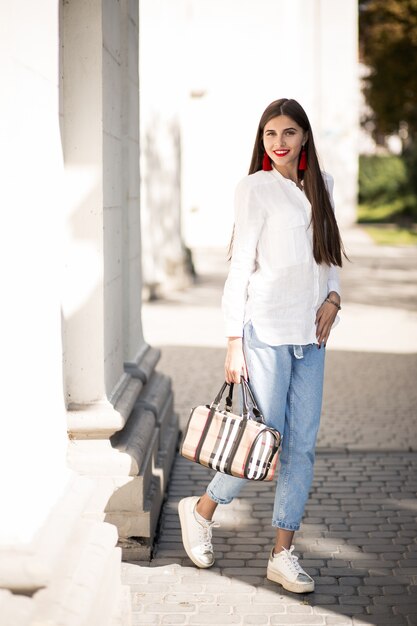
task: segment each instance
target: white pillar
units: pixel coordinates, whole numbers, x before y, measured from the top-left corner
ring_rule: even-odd
[[[88,404],[106,399],[105,377],[104,314],[104,265],[103,152],[105,145],[103,138],[103,79],[102,12],[100,0],[90,0],[86,2],[75,0],[64,5],[63,76],[64,152],[68,195],[66,222],[65,277],[63,295],[64,341],[64,365],[67,402],[69,406]],[[106,182],[110,188],[113,182],[111,178]],[[105,172],[111,177],[112,172]]]
[[[360,93],[358,55],[358,3],[354,0],[316,0],[320,9],[320,19],[321,27],[317,37],[320,47],[321,84],[320,95],[321,144],[327,170],[331,172],[335,180],[335,198],[338,221],[340,225],[351,226],[356,220],[359,136],[359,99]]]
[[[141,320],[142,292],[142,252],[140,210],[140,177],[139,164],[140,156],[139,135],[139,42],[138,37],[139,9],[138,2],[129,3],[129,19],[125,20],[122,35],[122,44],[124,60],[122,83],[122,91],[125,95],[122,104],[122,149],[126,165],[122,168],[124,213],[122,243],[124,275],[123,295],[124,299],[123,308],[125,317],[123,321],[124,335],[123,353],[125,362],[131,362],[137,360],[138,354],[145,342],[143,336]]]
[[[120,555],[116,525],[152,540],[178,435],[169,380],[153,371],[160,354],[143,342],[140,314],[140,243],[138,173],[138,4],[127,0],[18,0],[0,6],[0,62],[4,93],[0,101],[0,162],[3,170],[0,255],[3,297],[0,311],[3,436],[0,445],[0,468],[3,479],[0,500],[0,576],[2,624],[63,623],[110,626],[123,611],[123,623],[129,624],[129,602],[121,609]],[[111,435],[121,430],[121,439],[110,441]],[[144,510],[151,497],[153,507]]]
[[[143,271],[145,292],[148,297],[157,297],[167,289],[182,287],[189,284],[190,276],[184,244],[181,217],[181,171],[182,163],[181,110],[186,93],[190,57],[184,57],[184,20],[187,9],[187,0],[177,0],[170,2],[163,0],[140,0],[140,55],[141,163],[141,217],[143,233]]]
[[[1,408],[3,427],[0,443],[1,501],[0,548],[1,623],[5,626],[68,623],[78,626],[95,625],[110,626],[121,613],[120,550],[116,549],[117,531],[112,525],[103,523],[101,515],[89,505],[96,489],[93,481],[78,476],[68,469],[66,461],[68,442],[62,371],[61,287],[63,259],[63,217],[66,194],[64,190],[62,138],[60,130],[59,83],[59,39],[60,5],[54,0],[20,0],[0,6],[0,62],[4,92],[0,102],[0,164],[4,175],[1,189],[2,210],[0,214],[0,261],[2,269],[2,300],[0,324],[2,335],[0,356],[2,383]],[[123,611],[128,624],[129,607],[127,603]]]
[[[87,437],[110,435],[123,427],[142,386],[140,380],[132,378],[124,372],[125,338],[130,332],[123,326],[130,317],[130,304],[128,296],[130,277],[126,254],[126,241],[129,206],[129,180],[139,175],[133,168],[126,176],[126,169],[137,163],[137,152],[129,160],[129,139],[124,102],[129,93],[124,89],[135,80],[134,68],[130,82],[124,74],[126,64],[127,44],[121,30],[128,21],[124,13],[128,3],[96,0],[74,1],[64,4],[63,91],[65,161],[68,195],[66,227],[66,272],[63,299],[64,337],[64,369],[70,430],[74,435],[82,433]],[[138,353],[141,341],[140,296],[135,298],[135,348]],[[139,254],[138,198],[136,194],[137,229],[135,259]],[[136,290],[140,293],[140,274],[136,266]]]
[[[68,457],[70,465],[81,474],[96,477],[98,482],[97,500],[106,512],[106,519],[117,526],[120,538],[145,537],[150,549],[175,449],[178,429],[172,406],[172,393],[169,379],[154,371],[160,353],[144,342],[141,323],[141,236],[140,225],[138,29],[138,4],[123,0],[72,0],[64,3],[63,64],[63,133],[68,195],[66,222],[66,276],[63,299],[63,318],[65,345],[64,371],[70,440]]]
[[[62,359],[60,293],[62,253],[61,242],[62,225],[61,221],[63,165],[58,113],[58,9],[56,1],[34,2],[23,1],[14,3],[2,3],[0,9],[0,58],[3,92],[0,102],[0,160],[3,179],[1,188],[0,235],[0,261],[2,272],[1,339],[1,411],[3,418],[3,434],[0,440],[0,458],[2,482],[1,501],[0,545],[23,545],[31,542],[65,489],[70,475],[65,460],[67,442],[65,410],[62,383]]]

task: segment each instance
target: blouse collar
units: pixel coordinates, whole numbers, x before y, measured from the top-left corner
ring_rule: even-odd
[[[295,182],[288,178],[287,178],[280,173],[276,168],[272,166],[272,170],[270,170],[271,173],[274,177],[282,182],[287,185],[292,186],[300,191],[304,194],[304,189],[300,188]]]
[[[270,170],[273,176],[278,179],[285,182],[287,184],[293,185],[296,187],[297,187],[296,183],[290,179],[281,174],[276,168],[272,166],[272,170]]]

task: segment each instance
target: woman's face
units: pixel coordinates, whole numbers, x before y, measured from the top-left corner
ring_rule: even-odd
[[[264,127],[263,138],[264,148],[274,165],[279,169],[283,167],[286,169],[293,166],[298,167],[298,160],[301,149],[308,137],[308,132],[304,131],[293,119],[285,115],[281,115],[271,119]]]

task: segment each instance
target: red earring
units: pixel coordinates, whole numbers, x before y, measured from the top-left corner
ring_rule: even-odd
[[[300,156],[298,168],[298,170],[304,171],[307,170],[307,156],[305,146],[303,146],[301,151]]]
[[[270,159],[266,152],[265,151],[262,164],[262,168],[264,171],[268,171],[272,170],[271,160]]]

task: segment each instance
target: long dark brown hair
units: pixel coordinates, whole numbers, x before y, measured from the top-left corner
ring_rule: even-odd
[[[319,264],[324,263],[330,265],[342,266],[342,254],[347,258],[343,245],[328,192],[323,179],[314,142],[311,126],[306,113],[300,104],[296,100],[283,98],[271,103],[265,110],[261,117],[258,128],[249,171],[250,175],[262,169],[262,164],[265,151],[263,140],[263,134],[265,126],[271,119],[282,115],[286,115],[296,122],[309,135],[305,145],[307,160],[307,169],[298,171],[299,179],[303,180],[304,190],[307,197],[311,204],[312,210],[313,244],[313,254],[315,261]],[[229,251],[231,252],[233,240],[233,234]]]

